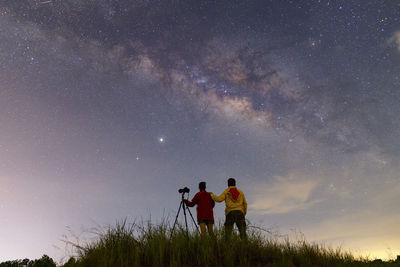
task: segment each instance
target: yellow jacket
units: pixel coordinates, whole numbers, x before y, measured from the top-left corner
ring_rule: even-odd
[[[234,210],[238,210],[242,211],[245,216],[247,212],[247,202],[244,193],[235,186],[230,186],[219,196],[214,195],[216,194],[211,193],[211,197],[214,201],[219,202],[221,202],[225,200],[226,206],[225,211],[225,215]]]

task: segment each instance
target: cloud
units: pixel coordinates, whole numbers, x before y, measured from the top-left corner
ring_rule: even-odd
[[[379,166],[375,166],[375,172],[371,169],[366,169],[365,166],[353,166],[349,170],[345,170],[343,173],[337,172],[335,176],[342,176],[343,180],[340,187],[333,192],[320,192],[326,199],[323,211],[315,209],[319,214],[326,214],[310,219],[315,222],[304,226],[298,225],[289,225],[290,228],[296,227],[303,233],[307,240],[336,247],[339,246],[345,250],[349,248],[357,248],[354,254],[374,257],[387,258],[400,254],[400,242],[396,235],[400,221],[399,208],[397,204],[400,196],[400,186],[398,183],[398,169],[384,170]],[[344,189],[352,192],[346,197],[340,191]],[[354,183],[345,183],[346,178],[352,178]],[[324,181],[329,180],[334,181],[334,176],[330,179],[323,178]],[[389,255],[390,251],[395,255]]]
[[[291,177],[287,178],[278,177],[272,184],[268,184],[259,189],[257,194],[251,205],[249,207],[257,213],[260,214],[282,214],[307,209],[319,202],[318,200],[311,200],[311,194],[318,184],[318,182],[314,180],[303,180],[299,181],[295,180]]]
[[[398,32],[395,32],[391,38],[389,39],[389,43],[392,44],[396,45],[397,48],[400,53],[400,31],[396,31]]]
[[[375,257],[385,259],[393,258],[396,255],[400,254],[399,246],[400,242],[395,234],[400,223],[400,216],[396,213],[382,213],[377,206],[376,208],[371,208],[368,210],[364,210],[351,214],[344,214],[326,219],[321,223],[312,225],[300,230],[310,241],[327,244],[334,247],[339,246],[345,250],[349,248],[357,248],[357,250],[352,252],[356,255]]]

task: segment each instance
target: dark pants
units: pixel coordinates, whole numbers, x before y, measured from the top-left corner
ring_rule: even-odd
[[[232,232],[234,223],[237,226],[240,234],[241,239],[247,238],[246,237],[246,223],[244,213],[238,210],[234,210],[234,211],[229,212],[226,216],[225,226],[226,238],[229,238]]]

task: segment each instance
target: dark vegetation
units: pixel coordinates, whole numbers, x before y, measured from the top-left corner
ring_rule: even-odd
[[[53,260],[53,259],[46,255],[43,255],[40,259],[32,260],[27,259],[19,260],[8,261],[0,263],[0,267],[20,267],[24,266],[35,267],[56,267],[56,263]]]
[[[77,256],[71,258],[61,266],[70,267],[105,267],[154,266],[158,267],[169,266],[203,266],[222,266],[226,267],[233,266],[286,266],[303,266],[307,267],[314,266],[400,266],[400,259],[393,261],[370,260],[366,258],[354,257],[350,252],[344,252],[339,248],[335,249],[307,242],[303,239],[296,242],[282,241],[272,237],[263,230],[258,228],[249,228],[247,240],[241,240],[238,235],[234,234],[227,240],[221,227],[215,230],[215,236],[201,236],[195,232],[187,234],[183,228],[177,229],[171,236],[170,227],[163,223],[155,226],[149,223],[145,226],[134,224],[129,225],[124,221],[99,233],[97,240],[84,246],[73,245]],[[27,259],[0,263],[0,267],[39,266],[50,267],[57,266],[52,259],[45,255],[41,259],[33,261]]]
[[[242,240],[235,234],[227,240],[221,227],[215,230],[215,236],[200,236],[197,232],[188,233],[181,227],[171,235],[169,226],[163,223],[155,226],[149,223],[145,226],[133,224],[129,225],[124,221],[101,233],[96,241],[83,247],[76,246],[77,255],[76,259],[71,259],[68,266],[154,266],[158,267],[167,266],[243,266],[308,266],[400,266],[400,261],[393,261],[385,262],[378,260],[371,261],[365,258],[357,258],[347,252],[343,252],[340,248],[334,249],[308,242],[303,239],[293,243],[287,240],[281,241],[272,237],[263,230],[258,228],[248,228],[248,239]]]

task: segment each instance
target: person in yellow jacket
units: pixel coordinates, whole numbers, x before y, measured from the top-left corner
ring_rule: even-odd
[[[219,196],[214,195],[216,194],[211,193],[211,197],[214,201],[219,202],[225,201],[226,206],[225,211],[226,218],[225,222],[225,226],[226,236],[229,237],[233,229],[234,223],[238,228],[239,232],[242,239],[246,237],[246,225],[245,216],[247,212],[247,202],[244,194],[241,190],[236,187],[236,182],[234,178],[228,178],[228,188]]]

